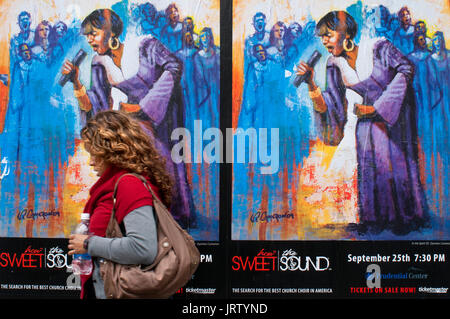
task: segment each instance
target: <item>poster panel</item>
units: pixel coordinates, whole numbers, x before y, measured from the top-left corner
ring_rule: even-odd
[[[230,246],[230,296],[246,298],[448,298],[449,279],[444,269],[448,266],[449,213],[448,174],[448,120],[450,111],[447,42],[444,35],[448,33],[450,8],[445,1],[282,1],[249,1],[233,0],[233,127],[238,147],[233,161],[231,241]],[[306,71],[313,75],[301,78]]]
[[[449,7],[445,1],[314,1],[233,1],[233,123],[236,139],[242,142],[236,151],[233,168],[232,238],[238,240],[399,240],[423,239],[449,240],[449,205],[448,119],[450,114],[447,42]],[[300,62],[310,62],[314,52],[320,57],[313,69],[313,81],[295,82],[301,71]]]
[[[20,1],[3,4],[0,15],[6,22],[0,33],[0,98],[3,130],[0,135],[1,174],[0,203],[0,297],[79,298],[77,279],[67,266],[66,238],[77,222],[90,188],[97,178],[89,167],[89,158],[79,141],[79,131],[84,120],[70,82],[61,88],[58,83],[63,58],[72,59],[81,48],[88,54],[81,66],[81,80],[88,86],[91,82],[93,51],[79,30],[82,19],[96,8],[109,7],[119,14],[127,31],[119,41],[151,34],[166,42],[167,49],[184,61],[180,89],[185,109],[183,130],[172,130],[172,158],[184,166],[195,212],[187,227],[197,241],[202,263],[192,279],[173,299],[250,298],[283,299],[384,298],[448,298],[449,227],[448,214],[448,151],[447,146],[448,120],[448,63],[445,46],[450,9],[445,1],[409,1],[405,3],[379,0],[363,1],[218,1],[176,1],[178,16],[169,1],[97,2],[87,1],[30,4]],[[342,82],[342,90],[333,96],[341,121],[317,112],[307,84],[293,85],[299,61],[308,61],[316,49],[322,55],[314,68],[314,80],[323,96],[333,84],[332,71],[349,81],[355,73],[360,79],[371,70],[375,80],[374,92],[382,82],[365,62],[357,62],[353,74],[338,56],[333,60],[333,46],[326,47],[315,29],[321,18],[333,10],[346,10],[359,25],[347,49],[357,46],[362,57],[380,57],[380,51],[369,52],[382,37],[389,40],[381,66],[388,65],[391,57],[408,90],[402,95],[398,86],[393,97],[401,104],[398,112],[400,137],[392,133],[393,122],[384,123],[383,113],[361,119],[354,113],[354,104],[370,105],[370,96]],[[56,37],[57,21],[62,20],[67,28],[61,27],[64,38],[51,39],[62,46],[46,58],[44,48],[22,47],[20,62],[11,60],[14,36],[27,27],[34,32],[42,19],[50,22],[49,33]],[[190,15],[194,21],[194,31],[189,33],[198,48],[189,47],[190,39],[185,38],[181,50],[171,49],[175,34],[163,39],[161,35],[167,21],[178,17],[181,22]],[[225,25],[228,47],[222,49],[226,79],[232,70],[231,101],[218,94],[218,69],[220,31]],[[219,121],[223,133],[232,126],[233,147],[225,152],[233,155],[231,171],[224,164],[219,184],[217,144]],[[375,205],[374,223],[368,223],[363,198]],[[372,129],[362,141],[358,129],[368,123]],[[226,117],[231,112],[230,124],[218,110],[219,96]],[[371,165],[363,166],[359,160],[362,152]],[[366,175],[379,167],[384,168],[383,174]],[[344,91],[346,103],[336,102]],[[369,196],[360,190],[377,189]],[[59,66],[52,64],[61,51]],[[219,237],[219,207],[226,213],[221,215]],[[411,64],[400,64],[405,56]],[[367,157],[373,150],[379,157]],[[385,192],[386,184],[395,192]],[[403,169],[409,173],[396,176]],[[222,310],[231,311],[227,304]]]
[[[205,130],[220,127],[220,0],[130,1],[126,0],[100,1],[19,1],[0,3],[0,16],[3,22],[0,31],[0,211],[1,297],[79,297],[79,278],[71,274],[71,257],[67,256],[67,238],[78,223],[85,204],[89,197],[89,188],[99,179],[90,165],[89,155],[83,147],[79,131],[96,111],[106,109],[125,110],[134,116],[156,136],[158,150],[165,158],[175,184],[173,213],[198,243],[201,254],[201,264],[194,278],[177,293],[177,297],[213,297],[223,295],[222,278],[211,279],[207,274],[219,271],[223,262],[219,253],[219,162],[214,161],[210,152],[204,150],[209,138]],[[99,52],[88,35],[83,33],[82,21],[89,15],[100,9],[111,9],[121,27],[109,48],[123,43],[122,59],[114,67],[113,56]],[[67,60],[74,62],[80,53],[84,53],[79,63],[79,78],[91,99],[92,111],[86,111],[78,101],[79,95],[70,80],[61,84],[63,63]],[[156,38],[161,44],[159,51],[140,55],[147,40]],[[175,79],[173,88],[156,75],[170,67]],[[168,55],[176,61],[169,66],[157,59],[162,55]],[[154,82],[138,73],[146,67],[155,77]],[[50,269],[51,257],[58,255],[58,272]],[[100,66],[107,76],[102,82],[96,74]],[[161,69],[151,69],[155,62]],[[100,94],[99,87],[105,89],[104,96]]]
[[[125,109],[153,129],[157,137],[158,149],[169,164],[175,183],[176,206],[171,209],[197,241],[217,241],[219,234],[219,164],[208,162],[209,152],[196,159],[172,157],[181,146],[185,153],[193,150],[194,138],[188,140],[185,136],[194,136],[194,121],[199,127],[200,137],[208,127],[219,127],[220,21],[220,1],[123,1],[33,1],[2,2],[1,13],[3,23],[0,29],[1,52],[0,69],[1,74],[0,143],[1,164],[0,211],[1,216],[0,231],[3,237],[67,237],[78,221],[89,194],[89,189],[98,178],[90,168],[88,155],[82,146],[79,133],[86,121],[96,111],[84,111],[78,102],[72,83],[68,80],[65,85],[60,84],[62,65],[65,60],[73,61],[77,53],[85,51],[86,57],[80,61],[80,81],[88,90],[87,95],[97,93],[92,98],[93,110],[114,109]],[[109,8],[118,15],[123,31],[115,37],[117,42],[125,44],[119,72],[112,67],[108,68],[108,54],[100,54],[90,44],[88,37],[81,32],[82,21],[91,13],[100,8]],[[139,61],[139,46],[151,37],[158,39],[169,53],[178,59],[174,67],[177,78],[173,89],[161,87],[162,83],[133,83],[129,88],[121,84],[132,80],[142,66]],[[103,63],[108,73],[108,83],[99,83],[94,66]],[[146,98],[159,108],[158,114],[149,108],[131,109],[126,104],[144,103]],[[109,88],[103,101],[96,90],[99,85]],[[186,128],[181,135],[173,134],[177,127]],[[206,143],[200,140],[200,150]]]

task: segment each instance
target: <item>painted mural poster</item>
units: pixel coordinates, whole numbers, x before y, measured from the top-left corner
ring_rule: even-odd
[[[196,240],[217,241],[219,213],[218,165],[204,161],[176,162],[171,159],[171,150],[180,137],[171,138],[172,131],[178,127],[194,130],[194,120],[206,127],[219,126],[219,30],[220,5],[218,0],[130,1],[68,1],[1,1],[0,54],[0,156],[1,160],[0,209],[0,237],[67,237],[78,222],[91,186],[98,178],[90,168],[88,156],[81,144],[79,132],[86,120],[96,112],[107,109],[120,109],[130,113],[151,129],[156,139],[158,148],[165,157],[176,184],[176,206],[170,208],[182,225],[187,228]],[[122,57],[117,57],[101,51],[93,40],[96,30],[84,30],[82,21],[89,15],[101,25],[105,13],[111,15],[111,29],[115,36],[108,46],[113,49],[123,44]],[[66,60],[79,65],[79,78],[72,77],[61,82],[63,65]],[[90,101],[90,108],[82,100],[87,96]]]
[[[232,239],[237,240],[446,240],[450,239],[449,192],[449,65],[448,44],[450,8],[448,1],[434,0],[409,1],[369,0],[287,1],[233,0],[233,127],[236,135],[246,139],[245,159],[243,153],[233,166]]]

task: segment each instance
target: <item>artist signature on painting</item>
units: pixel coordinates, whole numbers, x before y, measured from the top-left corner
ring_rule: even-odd
[[[294,214],[289,212],[279,213],[269,214],[266,212],[257,211],[256,213],[252,213],[250,217],[250,221],[253,223],[262,222],[279,222],[285,219],[294,219]]]
[[[36,212],[32,209],[22,209],[24,210],[18,212],[17,215],[17,219],[20,220],[31,219],[35,220],[39,218],[48,219],[46,218],[51,217],[60,216],[60,212],[56,211],[44,211]]]
[[[9,162],[6,156],[1,160],[0,165],[4,165],[2,170],[1,171],[0,180],[1,180],[5,177],[9,175],[10,171],[10,167]]]

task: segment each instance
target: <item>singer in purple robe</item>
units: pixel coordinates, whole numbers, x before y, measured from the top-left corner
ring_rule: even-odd
[[[167,169],[172,176],[174,183],[174,191],[170,211],[181,225],[186,228],[192,227],[196,224],[191,192],[187,179],[184,163],[175,164],[171,158],[171,151],[173,144],[171,137],[173,129],[184,126],[184,113],[180,86],[180,79],[182,71],[182,62],[177,58],[158,40],[150,35],[139,37],[130,36],[123,44],[118,39],[122,31],[123,25],[118,15],[110,9],[100,9],[92,12],[82,23],[82,30],[88,42],[96,53],[92,61],[91,70],[91,87],[88,91],[81,83],[78,77],[78,68],[68,61],[63,65],[62,74],[69,74],[73,71],[74,94],[77,98],[84,117],[88,118],[101,111],[112,109],[119,109],[128,113],[140,120],[145,131],[155,142],[157,148],[165,159]]]
[[[313,102],[319,133],[324,142],[333,145],[338,145],[344,137],[344,130],[347,120],[347,110],[354,112],[358,118],[355,131],[356,139],[359,223],[356,228],[360,232],[378,233],[387,229],[400,236],[429,225],[429,216],[422,186],[419,179],[417,136],[416,118],[417,114],[412,82],[414,74],[414,67],[397,48],[384,38],[362,39],[357,46],[353,40],[357,30],[357,23],[346,11],[333,11],[324,16],[317,25],[316,32],[321,38],[323,44],[332,55],[327,62],[327,87],[323,92],[315,83],[313,75],[308,78],[309,94]],[[298,66],[297,74],[301,75],[314,70],[302,61]]]

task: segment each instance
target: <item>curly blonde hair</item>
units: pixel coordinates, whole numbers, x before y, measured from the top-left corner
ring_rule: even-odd
[[[165,160],[157,151],[152,140],[144,131],[138,122],[125,113],[120,111],[104,111],[96,114],[86,125],[81,131],[81,135],[86,149],[91,155],[100,158],[108,164],[147,176],[153,184],[159,188],[161,199],[168,207],[171,203],[173,182],[166,170]]]

